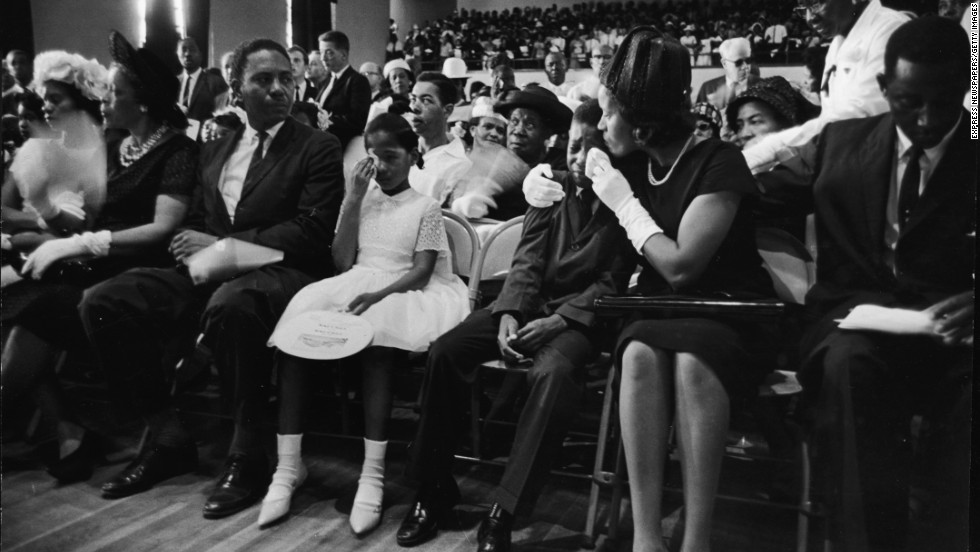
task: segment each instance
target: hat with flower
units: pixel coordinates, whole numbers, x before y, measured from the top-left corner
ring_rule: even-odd
[[[93,59],[87,59],[80,55],[60,50],[43,52],[35,57],[34,64],[34,82],[39,94],[43,96],[46,82],[53,81],[64,83],[74,87],[87,99],[99,102],[105,97],[108,89],[108,70]]]

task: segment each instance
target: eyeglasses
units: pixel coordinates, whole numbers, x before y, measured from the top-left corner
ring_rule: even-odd
[[[726,58],[722,58],[726,61],[734,65],[735,67],[740,68],[746,65],[751,64],[751,58],[743,58],[735,60],[728,59]]]
[[[798,4],[794,11],[797,15],[805,19],[808,14],[820,14],[826,6],[827,0],[798,0]]]

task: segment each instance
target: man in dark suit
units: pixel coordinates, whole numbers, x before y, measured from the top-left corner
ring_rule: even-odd
[[[309,58],[305,49],[296,45],[292,45],[288,50],[295,84],[294,99],[297,102],[305,102],[309,100],[315,101],[318,91],[315,85],[306,76],[307,69],[309,65]]]
[[[230,280],[196,282],[182,269],[135,269],[88,290],[80,308],[81,316],[120,407],[147,420],[152,435],[136,460],[102,487],[103,495],[112,499],[144,491],[160,481],[195,469],[198,459],[193,439],[181,425],[168,392],[173,350],[182,350],[185,338],[202,331],[202,345],[211,351],[225,394],[234,404],[235,431],[224,470],[203,511],[206,518],[217,518],[238,512],[260,498],[268,485],[269,464],[260,441],[260,422],[265,413],[273,350],[265,345],[279,317],[293,295],[304,286],[332,273],[329,250],[343,194],[342,157],[337,138],[301,125],[288,116],[293,102],[293,79],[286,48],[266,38],[243,42],[236,50],[232,86],[248,116],[247,127],[206,145],[201,153],[197,188],[185,229],[173,238],[170,248],[178,262],[226,237],[283,251],[284,261],[248,271]]]
[[[747,39],[739,37],[726,40],[718,47],[722,66],[725,71],[724,75],[704,82],[698,92],[696,103],[709,103],[724,113],[728,103],[757,79],[752,76],[751,45]]]
[[[180,76],[180,89],[179,104],[184,111],[188,118],[198,121],[203,121],[211,118],[216,106],[216,98],[228,90],[228,85],[220,75],[207,70],[202,67],[202,54],[194,38],[186,37],[179,41],[177,47],[177,55],[183,70]]]
[[[563,182],[564,200],[549,207],[529,209],[525,217],[522,236],[501,294],[491,306],[473,312],[464,322],[438,339],[431,347],[422,392],[422,411],[418,430],[410,452],[409,478],[420,487],[415,501],[398,530],[397,541],[402,546],[415,546],[437,534],[439,519],[460,497],[451,473],[454,443],[466,407],[467,383],[472,383],[482,362],[503,356],[506,361],[528,360],[529,395],[520,417],[509,460],[489,515],[479,530],[479,551],[508,550],[514,513],[525,514],[532,508],[565,434],[578,409],[585,364],[595,356],[600,335],[593,312],[594,300],[599,296],[623,292],[636,263],[635,255],[614,214],[599,202],[591,190],[591,182],[582,175],[588,149],[602,146],[601,132],[596,129],[601,112],[595,99],[578,108],[570,133],[568,155],[569,173],[556,173],[555,178]]]
[[[343,148],[356,136],[361,135],[366,125],[371,102],[371,88],[368,79],[353,69],[348,63],[350,44],[348,37],[340,31],[329,31],[319,36],[319,45],[323,61],[330,75],[323,89],[317,99],[317,105],[329,114],[329,118],[321,117],[319,127],[334,134],[340,141]]]
[[[815,142],[813,190],[817,225],[817,283],[807,295],[807,306],[813,321],[803,342],[805,363],[799,377],[814,405],[814,446],[827,471],[832,518],[831,535],[842,550],[905,550],[909,515],[910,451],[909,424],[913,413],[923,414],[932,432],[920,434],[919,446],[933,453],[928,483],[920,486],[939,496],[937,529],[922,550],[965,550],[968,529],[975,225],[976,221],[977,146],[970,139],[970,119],[961,104],[970,76],[969,41],[956,22],[926,16],[901,25],[886,43],[884,74],[878,80],[891,112],[875,117],[830,123]],[[867,304],[925,311],[932,328],[927,336],[838,329],[837,323],[852,307]]]

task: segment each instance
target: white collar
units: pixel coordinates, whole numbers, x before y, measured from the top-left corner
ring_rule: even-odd
[[[185,68],[183,72],[185,78],[197,78],[203,70],[203,67],[199,67],[197,70],[192,73],[188,73]]]
[[[265,130],[268,136],[266,144],[271,144],[272,141],[285,122],[285,119],[282,121]],[[249,125],[246,125],[242,140],[249,144],[254,139],[258,136],[258,131]]]
[[[345,71],[350,67],[349,63],[348,65],[345,65],[342,69],[335,73],[331,73],[334,79],[339,79]]]

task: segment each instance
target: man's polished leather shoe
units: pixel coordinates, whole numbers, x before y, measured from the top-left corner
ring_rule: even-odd
[[[215,519],[225,517],[241,511],[258,501],[264,494],[269,484],[270,477],[268,460],[264,454],[247,455],[243,454],[232,454],[226,461],[223,472],[218,481],[215,488],[204,507],[203,514],[206,519]]]
[[[145,491],[162,481],[180,475],[192,472],[197,469],[198,462],[197,447],[192,443],[182,447],[173,447],[150,444],[118,475],[104,484],[101,488],[104,498],[121,498]]]
[[[400,526],[396,535],[396,542],[403,547],[412,547],[423,543],[435,536],[438,531],[440,521],[448,514],[459,501],[460,497],[459,489],[454,480],[450,478],[446,483],[429,487],[424,487],[420,490],[416,499]]]
[[[513,523],[513,515],[504,510],[499,504],[494,503],[488,515],[483,521],[478,531],[478,552],[509,552],[511,543],[511,534]]]

